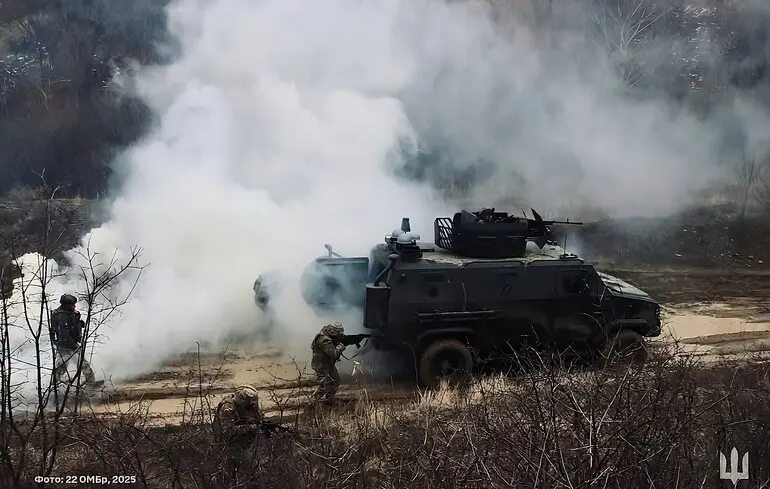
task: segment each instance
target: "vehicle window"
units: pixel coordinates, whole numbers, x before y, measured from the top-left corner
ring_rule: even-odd
[[[580,294],[589,292],[590,289],[587,276],[583,273],[578,273],[564,276],[563,281],[563,288],[566,293],[571,294]]]

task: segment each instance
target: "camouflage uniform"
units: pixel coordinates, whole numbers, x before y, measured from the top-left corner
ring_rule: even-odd
[[[251,443],[259,435],[260,423],[263,419],[259,406],[257,390],[253,387],[248,385],[243,385],[236,388],[235,392],[221,400],[218,405],[215,413],[212,427],[217,441],[224,450],[228,460],[228,467],[236,478],[237,473],[248,461],[248,454]]]
[[[85,325],[81,318],[80,313],[74,308],[78,298],[68,294],[63,294],[60,299],[60,306],[51,313],[50,328],[53,335],[53,341],[57,357],[54,375],[57,382],[62,381],[63,376],[68,375],[68,365],[70,361],[78,362],[83,330]],[[96,382],[93,370],[89,362],[83,357],[81,372],[85,377],[85,384],[100,384],[104,381]]]
[[[235,446],[245,449],[259,432],[259,423],[264,419],[259,408],[258,395],[255,388],[247,385],[237,387],[234,393],[222,399],[218,405],[214,418],[214,431],[221,445]]]
[[[312,355],[311,367],[315,372],[319,385],[315,393],[314,398],[321,401],[329,402],[333,400],[339,388],[341,380],[335,364],[339,359],[346,346],[338,343],[340,337],[344,335],[344,326],[338,322],[334,322],[323,327],[313,340],[311,347]]]

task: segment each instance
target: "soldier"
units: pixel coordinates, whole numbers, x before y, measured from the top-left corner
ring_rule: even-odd
[[[79,313],[75,308],[77,298],[69,294],[65,294],[60,297],[60,306],[51,313],[50,327],[57,356],[57,364],[54,373],[56,381],[61,382],[62,376],[68,374],[68,365],[71,360],[78,361],[81,347],[83,330],[85,325]],[[89,362],[83,357],[81,372],[85,377],[85,384],[97,387],[103,384],[103,380],[97,382],[92,368]]]
[[[237,473],[248,460],[248,450],[253,440],[260,434],[260,424],[263,419],[259,406],[257,390],[253,386],[242,385],[237,387],[234,393],[226,397],[219,402],[214,416],[213,425],[214,434],[221,447],[225,449],[225,453],[228,458],[228,466],[233,475],[237,477]]]
[[[259,406],[257,390],[253,386],[243,385],[236,388],[235,392],[221,400],[217,407],[214,419],[214,431],[220,443],[224,445],[237,445],[242,448],[248,446],[253,438],[259,433],[260,423],[263,419]]]
[[[271,271],[261,275],[257,278],[253,286],[255,297],[255,303],[261,309],[263,313],[259,327],[258,332],[261,337],[263,342],[268,342],[272,340],[275,327],[277,323],[276,319],[274,302],[276,297],[281,293],[281,282],[282,278],[279,273],[275,271]]]
[[[311,345],[312,353],[311,367],[315,372],[319,385],[314,396],[315,400],[327,403],[331,403],[334,399],[341,381],[336,365],[345,349],[345,345],[341,344],[340,340],[344,334],[344,326],[338,322],[334,322],[323,327],[315,337]]]

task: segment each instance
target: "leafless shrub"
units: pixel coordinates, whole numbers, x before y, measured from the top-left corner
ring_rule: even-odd
[[[739,219],[744,220],[752,196],[756,194],[756,185],[761,182],[761,176],[763,165],[762,161],[756,157],[744,153],[736,169],[736,178],[739,192],[740,204]]]
[[[757,165],[754,185],[752,188],[752,193],[758,204],[766,211],[770,211],[770,161],[765,161]]]
[[[116,260],[105,263],[87,247],[79,268],[82,290],[76,292],[82,293],[86,307],[82,312],[85,325],[76,361],[74,381],[58,387],[52,375],[58,359],[52,350],[52,342],[49,330],[51,285],[59,276],[49,256],[60,244],[61,235],[53,233],[50,225],[54,200],[59,189],[48,187],[41,173],[42,186],[48,193],[44,203],[39,245],[31,248],[20,243],[17,236],[5,237],[5,246],[18,269],[22,272],[18,290],[11,289],[0,298],[0,433],[0,487],[22,487],[38,476],[47,476],[53,473],[64,438],[71,425],[66,419],[71,408],[77,411],[82,397],[80,375],[88,349],[92,348],[101,325],[125,303],[126,297],[108,292],[122,274],[137,267],[139,251],[135,250],[119,264]],[[21,255],[33,250],[37,255]],[[38,257],[31,263],[31,257]]]
[[[293,423],[294,433],[258,439],[251,448],[249,465],[238,481],[241,487],[388,487],[548,487],[701,487],[718,483],[718,452],[727,453],[733,446],[751,455],[751,480],[760,487],[770,476],[770,402],[769,365],[749,364],[705,366],[671,348],[657,348],[645,367],[573,368],[555,362],[509,374],[480,378],[462,392],[448,387],[393,400],[373,401],[366,389],[359,390],[350,405],[332,410],[309,409]],[[136,475],[137,483],[125,487],[234,487],[235,482],[228,477],[226,456],[213,444],[210,428],[205,422],[155,428],[147,423],[147,413],[139,409],[107,420],[93,414],[82,414],[74,423],[68,443],[58,460],[57,473]]]
[[[593,21],[605,44],[607,51],[615,61],[622,75],[627,87],[632,88],[644,79],[637,52],[654,29],[655,24],[662,20],[673,10],[673,6],[667,2],[655,2],[648,0],[597,0],[596,13],[593,17]]]

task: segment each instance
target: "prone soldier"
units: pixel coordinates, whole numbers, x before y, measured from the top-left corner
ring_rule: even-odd
[[[258,395],[254,387],[247,385],[242,385],[237,387],[234,393],[224,398],[218,403],[215,413],[212,426],[216,441],[224,451],[227,461],[227,466],[232,477],[238,480],[238,475],[248,461],[248,451],[252,442],[257,436],[259,432],[259,424],[263,417],[259,408]]]
[[[263,416],[259,408],[258,394],[256,389],[248,384],[237,387],[234,393],[226,397],[219,402],[215,413],[213,425],[215,435],[220,445],[241,449],[245,449],[258,434]]]
[[[257,389],[250,385],[241,385],[236,388],[234,393],[221,400],[216,409],[212,426],[216,441],[224,451],[228,459],[228,466],[237,480],[237,475],[248,461],[249,450],[254,440],[262,433],[268,439],[274,431],[290,431],[290,429],[266,420],[260,410]]]

